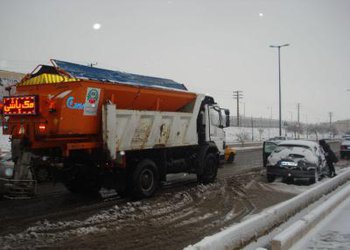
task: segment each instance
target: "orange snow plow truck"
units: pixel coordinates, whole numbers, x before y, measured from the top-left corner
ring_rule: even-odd
[[[184,172],[196,174],[199,182],[209,183],[215,180],[220,160],[224,159],[225,137],[223,128],[229,126],[229,111],[218,106],[212,97],[189,92],[184,85],[170,80],[96,68],[51,59],[53,66],[40,65],[31,73],[26,75],[16,86],[15,95],[3,97],[2,104],[2,117],[3,133],[11,136],[12,158],[15,164],[12,177],[0,179],[0,190],[8,195],[35,194],[37,178],[35,169],[37,164],[45,162],[52,172],[55,179],[60,181],[72,192],[79,193],[98,192],[101,188],[114,189],[121,195],[130,194],[139,198],[152,196],[162,182],[166,181],[167,174]]]

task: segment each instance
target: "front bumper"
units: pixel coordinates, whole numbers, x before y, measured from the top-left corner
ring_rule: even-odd
[[[314,168],[305,169],[301,169],[293,168],[295,169],[289,168],[284,168],[277,166],[267,166],[267,175],[279,177],[283,177],[300,178],[311,178],[315,177],[315,173],[316,169]]]

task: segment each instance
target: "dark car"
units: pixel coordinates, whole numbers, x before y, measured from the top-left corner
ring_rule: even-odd
[[[349,158],[350,154],[350,136],[344,136],[342,142],[341,141],[340,152],[340,157],[341,159],[348,158]]]
[[[315,182],[319,179],[327,174],[328,170],[323,150],[316,142],[300,140],[286,140],[288,141],[283,141],[278,144],[267,159],[266,167],[267,179],[269,182],[273,182],[276,177],[282,177],[291,180],[295,178],[308,178],[311,183]]]

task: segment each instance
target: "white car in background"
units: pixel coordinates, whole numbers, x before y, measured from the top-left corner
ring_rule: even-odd
[[[287,140],[278,144],[278,145],[271,153],[267,160],[266,169],[268,182],[273,182],[276,177],[282,177],[286,179],[292,180],[295,178],[308,178],[312,184],[328,173],[328,168],[323,150],[318,143],[310,141],[300,140]]]

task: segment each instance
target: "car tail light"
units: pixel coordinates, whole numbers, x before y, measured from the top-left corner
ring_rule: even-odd
[[[41,122],[38,126],[38,131],[41,135],[42,134],[46,132],[46,124],[42,123]]]

